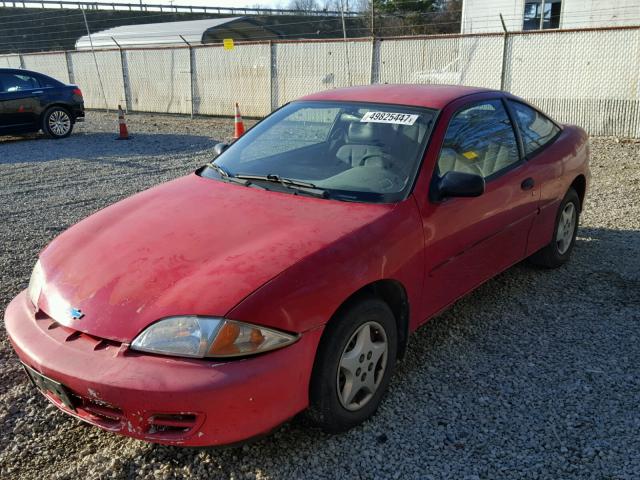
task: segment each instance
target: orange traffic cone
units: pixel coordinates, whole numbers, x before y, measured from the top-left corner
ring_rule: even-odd
[[[123,110],[119,104],[118,106],[118,110],[119,132],[119,136],[116,140],[128,140],[129,138],[128,130],[125,119],[125,115]]]
[[[234,139],[237,139],[244,134],[245,130],[245,129],[241,115],[239,109],[239,107],[238,103],[235,103],[235,119],[234,124],[235,130],[234,135]]]

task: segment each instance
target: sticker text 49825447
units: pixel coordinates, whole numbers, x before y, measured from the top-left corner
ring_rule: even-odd
[[[387,112],[373,112],[369,111],[364,114],[360,122],[387,123],[405,125],[413,125],[419,116],[416,114],[411,114]]]

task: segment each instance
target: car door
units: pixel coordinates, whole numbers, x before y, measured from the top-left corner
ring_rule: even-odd
[[[528,238],[527,253],[531,255],[548,244],[554,232],[556,220],[556,215],[560,202],[566,191],[566,181],[563,177],[563,165],[560,159],[566,159],[574,154],[559,142],[562,130],[555,122],[531,106],[527,105],[516,99],[509,98],[507,102],[522,138],[523,149],[527,162],[536,168],[536,180],[540,188],[540,194],[539,213],[535,220]]]
[[[14,73],[0,73],[0,125],[6,129],[18,128],[33,125],[37,123],[40,111],[40,98],[43,93],[39,80],[34,76],[20,72]]]
[[[431,163],[432,174],[431,187],[449,170],[471,173],[485,177],[485,192],[479,196],[470,198],[445,198],[438,201],[428,198],[421,199],[421,211],[425,236],[426,259],[424,309],[428,318],[483,282],[522,259],[525,254],[528,234],[537,211],[540,191],[536,184],[536,169],[524,160],[521,141],[510,112],[501,96],[489,97],[481,100],[461,99],[443,111],[441,122],[446,122],[446,129],[437,151],[437,156]]]

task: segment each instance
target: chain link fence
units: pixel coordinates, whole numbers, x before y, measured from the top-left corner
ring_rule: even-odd
[[[503,35],[489,35],[485,36],[462,36],[421,39],[398,39],[381,41],[379,56],[379,74],[378,81],[382,83],[405,83],[471,85],[497,89],[501,88],[501,71],[504,42]]]
[[[54,77],[59,80],[65,82],[70,82],[67,64],[66,55],[63,51],[59,53],[47,53],[26,55],[22,56],[22,67],[26,69],[37,71],[50,76]]]
[[[95,51],[95,60],[92,52],[67,52],[67,58],[70,74],[73,78],[73,82],[82,87],[86,107],[98,109],[103,108],[115,109],[119,105],[126,106],[126,101],[124,75],[122,67],[123,57],[119,51]],[[100,78],[97,76],[100,71]],[[104,97],[102,91],[104,87]]]
[[[372,40],[366,41],[293,42],[275,44],[273,63],[274,73],[274,85],[272,91],[272,98],[274,106],[278,107],[301,96],[318,91],[353,85],[362,85],[369,84],[371,80]]]
[[[640,26],[619,28],[395,38],[308,41],[246,42],[227,50],[218,45],[151,49],[97,50],[95,61],[91,52],[64,52],[0,56],[0,67],[22,67],[42,72],[62,80],[78,84],[83,90],[88,108],[114,108],[119,104],[135,111],[184,114],[231,115],[236,100],[246,116],[261,117],[289,101],[316,91],[352,85],[380,83],[456,84],[507,90],[528,100],[561,122],[578,124],[594,135],[611,135],[640,138]],[[99,69],[102,87],[97,74]]]
[[[5,55],[0,57],[0,68],[21,68],[21,59],[19,55]]]
[[[194,113],[212,115],[233,115],[233,102],[237,101],[241,103],[243,115],[261,117],[271,112],[271,48],[269,44],[255,44],[236,47],[232,53],[219,46],[213,47],[195,47],[192,52],[194,73],[194,98],[193,107]]]
[[[542,34],[514,35],[508,37],[506,47],[505,76],[504,89],[523,97],[560,121],[578,124],[593,134],[640,137],[640,28],[623,29],[553,32]]]

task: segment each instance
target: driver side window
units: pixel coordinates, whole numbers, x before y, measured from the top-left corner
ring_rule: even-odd
[[[515,133],[507,112],[500,100],[491,100],[475,104],[456,113],[449,124],[437,163],[438,173],[441,176],[450,171],[475,174],[487,178],[519,162],[520,158]]]

